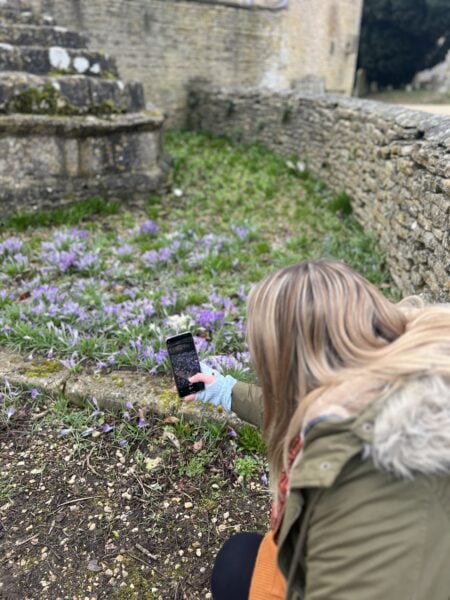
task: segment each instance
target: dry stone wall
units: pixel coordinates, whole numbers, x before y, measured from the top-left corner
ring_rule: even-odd
[[[93,49],[102,50],[116,57],[120,72],[126,79],[135,79],[143,83],[147,100],[166,111],[173,124],[183,125],[186,103],[186,85],[191,78],[202,77],[223,87],[248,86],[277,90],[300,86],[312,77],[323,81],[327,90],[342,93],[350,93],[352,89],[358,43],[362,0],[107,0],[30,0],[35,10],[52,16],[62,25],[88,34]]]
[[[273,93],[239,89],[228,91],[201,84],[192,84],[189,101],[189,121],[192,128],[232,137],[242,142],[259,141],[278,152],[288,155],[296,155],[306,162],[309,170],[322,179],[336,192],[346,191],[350,195],[356,216],[366,229],[376,234],[387,256],[388,265],[395,280],[404,293],[427,293],[436,299],[448,301],[450,294],[450,118],[429,115],[392,105],[328,95],[302,96],[291,92]]]

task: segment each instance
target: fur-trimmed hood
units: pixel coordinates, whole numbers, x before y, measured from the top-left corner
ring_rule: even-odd
[[[373,433],[373,443],[366,445],[366,454],[371,456],[377,468],[405,478],[412,478],[415,471],[428,475],[450,473],[450,380],[437,376],[427,376],[416,380],[409,381],[402,387],[391,394],[380,404],[380,408],[374,422]]]

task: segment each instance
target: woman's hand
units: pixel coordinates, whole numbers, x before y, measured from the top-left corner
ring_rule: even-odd
[[[231,399],[232,389],[237,380],[229,375],[225,376],[219,373],[216,369],[212,369],[203,363],[201,363],[202,372],[196,374],[189,378],[190,383],[203,382],[205,385],[205,389],[196,393],[185,397],[184,400],[189,401],[197,400],[210,403],[216,406],[221,406],[227,411],[231,411]]]
[[[204,372],[196,373],[196,374],[189,378],[189,383],[194,383],[203,382],[205,385],[205,387],[214,383],[216,379],[215,375],[211,374],[208,374]],[[197,394],[192,394],[185,397],[184,398],[185,401],[191,401],[202,398],[197,398]],[[203,367],[206,365],[202,365],[202,369]],[[202,392],[198,392],[198,394]]]

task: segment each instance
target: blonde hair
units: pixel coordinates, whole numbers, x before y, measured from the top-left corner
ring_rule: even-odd
[[[271,274],[252,289],[248,303],[248,340],[253,363],[262,389],[264,402],[264,419],[263,430],[268,446],[272,474],[277,477],[284,466],[290,441],[300,432],[306,410],[315,402],[326,394],[333,393],[345,382],[371,379],[379,385],[394,387],[407,377],[435,373],[450,378],[450,306],[440,305],[425,307],[417,296],[397,304],[390,301],[361,275],[343,263],[323,260],[303,262]]]

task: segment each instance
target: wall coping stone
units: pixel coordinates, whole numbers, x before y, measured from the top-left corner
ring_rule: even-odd
[[[43,115],[25,115],[19,114],[0,116],[0,136],[13,134],[42,135],[68,135],[81,138],[96,135],[107,135],[131,130],[140,131],[153,131],[159,129],[164,121],[164,115],[157,109],[140,113],[131,113],[120,115],[113,115],[103,118],[90,115],[84,116],[55,117]]]

